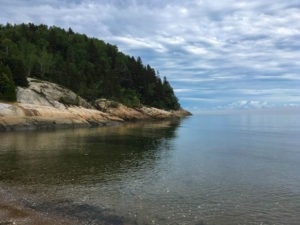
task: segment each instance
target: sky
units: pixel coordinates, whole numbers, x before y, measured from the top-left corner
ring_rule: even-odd
[[[118,46],[119,50],[129,55],[140,56],[144,64],[149,64],[158,71],[161,77],[166,76],[170,82],[182,106],[193,112],[205,110],[246,109],[281,107],[296,107],[300,105],[300,0],[294,0],[185,0],[106,0],[0,0],[1,9],[0,23],[29,23],[53,25],[67,29],[71,27],[73,31],[86,34],[91,37],[95,37]]]

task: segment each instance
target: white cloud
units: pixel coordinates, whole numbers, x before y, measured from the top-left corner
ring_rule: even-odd
[[[215,79],[209,78],[177,78],[175,79],[170,80],[173,81],[180,82],[191,83],[199,83],[212,81]]]
[[[300,73],[285,73],[287,74],[277,75],[263,75],[255,76],[256,79],[271,80],[290,80],[299,81],[300,79]]]
[[[189,93],[195,91],[192,89],[174,89],[174,92],[177,93]]]
[[[218,102],[218,100],[214,99],[206,98],[192,97],[182,97],[183,100],[191,101],[202,102]]]
[[[231,109],[237,109],[235,108],[241,109],[245,109],[262,108],[268,107],[272,106],[267,102],[265,101],[249,100],[242,100],[235,102],[231,103],[228,105],[224,106],[224,108]]]
[[[200,55],[204,56],[209,52],[204,48],[198,47],[196,46],[188,45],[183,48],[188,52],[196,55]]]
[[[271,95],[275,96],[282,95],[290,95],[288,96],[295,95],[299,95],[300,97],[300,90],[298,89],[288,89],[279,88],[275,89],[238,89],[234,90],[235,92],[246,95]]]
[[[147,48],[155,50],[161,53],[166,51],[167,50],[162,44],[151,41],[146,39],[130,37],[113,37],[112,40],[117,40],[115,41],[121,42],[127,45],[132,48]]]

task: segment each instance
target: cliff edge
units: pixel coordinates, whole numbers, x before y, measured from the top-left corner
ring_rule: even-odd
[[[17,87],[17,102],[11,103],[0,102],[0,131],[23,130],[43,129],[54,128],[81,127],[98,126],[102,126],[120,123],[127,121],[141,120],[158,119],[164,119],[192,115],[188,111],[182,110],[172,111],[168,111],[151,107],[142,106],[138,108],[130,108],[120,103],[104,99],[97,99],[94,103],[90,103],[85,100],[72,91],[57,84],[32,78],[28,78],[29,84],[28,88]]]

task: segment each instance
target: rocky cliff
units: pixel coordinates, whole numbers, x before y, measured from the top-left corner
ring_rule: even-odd
[[[70,90],[53,83],[36,79],[28,78],[29,84],[28,88],[17,87],[17,103],[8,103],[0,102],[0,130],[4,131],[15,130],[42,129],[52,128],[75,127],[101,126],[119,123],[126,121],[153,119],[163,119],[175,117],[183,117],[191,114],[185,110],[171,111],[167,111],[143,106],[139,108],[130,108],[122,104],[104,99],[100,99],[91,104]]]

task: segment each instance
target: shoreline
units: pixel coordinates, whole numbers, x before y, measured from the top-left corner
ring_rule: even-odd
[[[167,111],[159,109],[146,107],[142,107],[138,109],[129,108],[121,104],[116,108],[109,108],[104,112],[97,109],[92,109],[76,106],[72,106],[61,108],[57,108],[49,106],[31,104],[17,103],[0,103],[0,132],[39,130],[44,130],[72,128],[93,127],[112,126],[122,124],[126,122],[145,121],[155,121],[185,117],[191,115],[190,113],[184,110],[171,111]]]
[[[0,101],[0,131],[31,130],[59,129],[64,128],[90,127],[109,126],[129,121],[157,120],[184,117],[192,114],[184,109],[169,111],[152,107],[141,106],[134,108],[128,107],[120,103],[106,99],[98,99],[94,102],[89,102],[79,96],[70,90],[61,86],[51,82],[28,78],[29,85],[27,88],[17,87],[17,102],[4,102]]]

